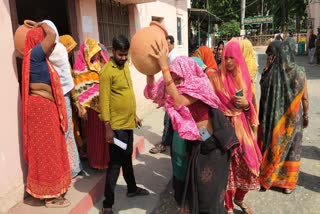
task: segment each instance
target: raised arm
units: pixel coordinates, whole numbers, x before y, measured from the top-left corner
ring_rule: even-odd
[[[41,43],[42,48],[44,52],[47,56],[48,58],[51,53],[53,48],[53,46],[55,42],[56,34],[55,32],[49,25],[45,23],[42,23],[38,26],[42,27],[45,33],[46,34],[44,39]]]
[[[157,59],[160,67],[162,71],[163,77],[164,80],[167,93],[172,97],[176,106],[182,105],[187,106],[191,104],[196,101],[196,99],[186,95],[181,95],[178,90],[170,73],[168,63],[168,49],[166,48],[165,47],[163,43],[159,44],[156,41],[156,46],[152,45],[153,51],[154,49],[154,54],[149,54],[152,56]]]

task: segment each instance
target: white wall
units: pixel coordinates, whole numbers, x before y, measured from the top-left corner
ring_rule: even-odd
[[[20,98],[19,87],[16,69],[16,63],[14,53],[13,35],[10,15],[9,0],[0,1],[0,24],[1,28],[0,47],[1,80],[0,89],[0,97],[1,101],[0,110],[1,114],[0,133],[0,209],[0,213],[6,213],[10,208],[23,199],[24,193],[24,184],[23,177],[26,167],[23,158],[21,134],[20,117],[21,113],[20,106]]]
[[[317,34],[317,28],[320,28],[320,2],[319,0],[317,1],[312,1],[312,3],[309,3],[308,8],[308,12],[309,18],[310,18],[314,19],[314,23],[313,28],[314,33]]]
[[[188,55],[188,15],[187,9],[189,5],[188,1],[166,0],[158,0],[160,1],[141,4],[134,5],[130,6],[129,10],[130,16],[130,32],[132,37],[135,32],[144,27],[147,27],[152,20],[152,17],[159,17],[163,18],[163,23],[167,30],[169,35],[173,35],[177,42],[177,16],[180,16],[182,19],[182,46],[176,46],[177,51],[182,55]],[[137,103],[137,112],[139,116],[143,118],[147,115],[156,107],[150,100],[146,100],[143,95],[143,90],[146,84],[146,77],[142,74],[136,70],[132,64],[130,64],[131,73],[135,90]],[[160,74],[156,74],[156,78],[160,78]]]

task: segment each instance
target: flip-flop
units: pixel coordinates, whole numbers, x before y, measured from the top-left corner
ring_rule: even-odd
[[[287,194],[291,194],[295,189],[296,188],[291,189],[287,188],[284,188],[283,193]]]
[[[247,205],[244,201],[238,201],[234,200],[234,203],[238,206],[239,206],[243,213],[248,214],[253,214],[253,212],[252,208]]]
[[[234,213],[233,209],[225,209],[226,213],[229,214],[234,214]]]
[[[63,208],[67,207],[71,204],[69,200],[62,197],[58,197],[60,198],[48,199],[46,199],[45,202],[45,206],[49,208]]]
[[[131,193],[127,193],[127,197],[141,196],[145,196],[150,194],[148,190],[138,187],[137,188],[136,192]]]
[[[166,151],[166,146],[162,145],[163,144],[159,144],[149,150],[149,152],[153,154],[162,153]]]

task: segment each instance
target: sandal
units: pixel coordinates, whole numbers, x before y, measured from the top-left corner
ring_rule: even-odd
[[[113,214],[113,212],[111,208],[102,208],[100,212],[100,214]]]
[[[295,189],[296,188],[289,189],[291,188],[284,188],[283,191],[284,194],[291,194]]]
[[[234,214],[234,213],[233,209],[225,209],[226,213],[229,214]]]
[[[150,153],[153,154],[162,153],[166,151],[166,146],[165,146],[161,144],[157,144],[157,145],[149,150]]]
[[[241,208],[242,212],[246,214],[253,214],[253,212],[252,208],[247,205],[244,201],[238,201],[234,200],[234,203]]]
[[[45,202],[45,206],[49,208],[63,208],[67,207],[71,204],[69,200],[64,198],[65,197],[61,197],[57,198],[51,199],[46,199]]]
[[[137,190],[136,191],[131,193],[127,193],[127,197],[142,196],[148,195],[150,194],[148,190],[138,187],[137,186]]]

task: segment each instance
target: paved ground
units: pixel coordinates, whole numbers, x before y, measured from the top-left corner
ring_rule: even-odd
[[[311,65],[307,64],[307,57],[297,57],[298,63],[306,67],[307,72],[310,104],[310,123],[308,128],[304,132],[301,173],[298,185],[296,191],[290,195],[286,195],[276,190],[270,190],[263,193],[256,191],[248,193],[247,201],[254,209],[255,213],[262,214],[320,214],[320,134],[320,125],[319,121],[320,113],[320,65]],[[125,183],[122,177],[120,177],[116,191],[116,203],[114,207],[114,213],[129,214],[141,214],[145,213],[164,214],[173,214],[177,213],[177,207],[172,196],[171,179],[171,164],[168,150],[165,154],[152,155],[148,153],[149,148],[160,141],[162,132],[163,110],[159,109],[144,118],[143,128],[136,133],[145,136],[146,149],[146,153],[140,156],[134,161],[136,178],[138,183],[142,184],[152,192],[151,196],[136,198],[126,198],[125,194],[126,192]],[[260,71],[265,64],[264,47],[257,48]],[[102,200],[95,205],[89,212],[91,214],[96,214],[102,205]],[[257,86],[259,86],[260,74],[256,79]],[[235,214],[241,213],[238,209]]]

